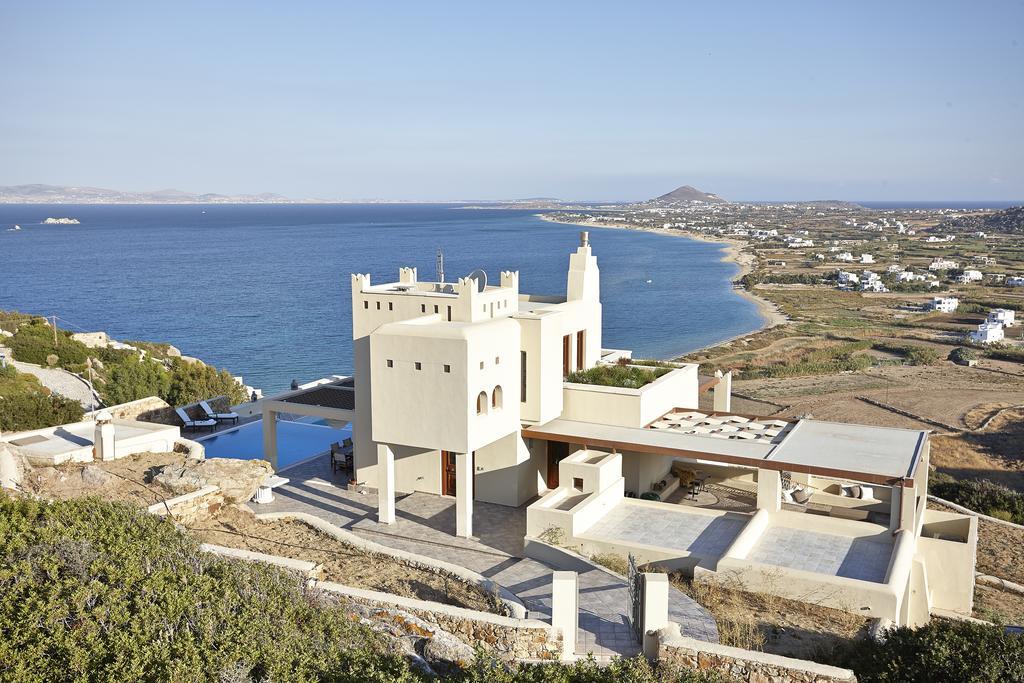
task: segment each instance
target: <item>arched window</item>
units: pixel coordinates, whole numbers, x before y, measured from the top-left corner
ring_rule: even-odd
[[[492,391],[491,404],[493,408],[497,409],[502,407],[502,403],[503,399],[502,394],[502,389],[500,386],[496,386]]]
[[[477,403],[476,407],[478,415],[485,414],[487,413],[488,405],[488,401],[487,392],[481,391],[477,398]]]

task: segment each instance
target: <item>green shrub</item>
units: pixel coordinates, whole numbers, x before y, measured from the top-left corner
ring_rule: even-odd
[[[4,394],[0,396],[0,432],[32,430],[80,421],[83,416],[83,408],[78,402],[59,395],[34,392]]]
[[[932,365],[938,362],[940,358],[939,353],[932,348],[919,345],[909,344],[896,344],[885,342],[875,342],[872,347],[879,350],[897,354],[902,356],[912,365]]]
[[[955,480],[951,478],[934,476],[928,489],[934,495],[977,512],[1020,524],[1024,524],[1024,495],[1002,485],[986,480]]]
[[[657,368],[651,369],[618,365],[599,365],[587,370],[572,372],[566,377],[566,381],[571,383],[584,384],[629,388],[639,388],[652,382],[659,377],[671,371],[667,368]]]
[[[1006,347],[1002,348],[988,348],[985,352],[986,356],[993,359],[1024,363],[1024,348],[1014,347]]]
[[[180,406],[222,395],[227,396],[231,404],[238,404],[248,400],[244,390],[227,370],[218,370],[212,366],[175,359],[170,366],[171,378],[167,394],[160,396],[173,406]]]
[[[104,402],[109,405],[132,401],[151,396],[164,397],[168,395],[171,383],[171,375],[161,363],[148,359],[140,359],[136,354],[131,354],[122,362],[108,366],[107,379],[102,391]]]
[[[713,672],[701,672],[685,669],[671,669],[662,666],[654,667],[641,655],[626,659],[617,659],[606,665],[599,664],[592,659],[585,659],[572,664],[522,664],[512,667],[507,667],[488,658],[479,658],[463,675],[451,678],[469,683],[709,683],[720,682],[724,683],[725,679]]]
[[[918,629],[900,628],[890,631],[884,643],[879,644],[869,640],[861,642],[851,650],[845,665],[853,669],[861,683],[1002,683],[1012,681],[1024,681],[1024,639],[1017,635],[1005,635],[1001,627],[960,621],[934,619],[927,625]]]
[[[17,360],[47,366],[47,356],[54,353],[58,358],[58,365],[63,368],[84,365],[89,349],[77,340],[71,339],[69,333],[58,329],[55,346],[53,329],[40,318],[19,326],[17,332],[5,342]]]
[[[167,522],[129,506],[88,499],[46,503],[0,495],[0,670],[0,681],[282,681],[408,681],[417,679],[402,656],[384,652],[380,640],[339,608],[322,605],[299,577],[268,566],[224,560],[199,551],[198,543]]]
[[[951,351],[948,357],[951,361],[960,364],[966,364],[971,361],[977,360],[978,354],[974,349],[963,347],[957,347]]]

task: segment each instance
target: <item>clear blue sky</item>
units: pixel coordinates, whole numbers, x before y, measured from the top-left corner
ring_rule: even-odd
[[[0,0],[0,184],[46,183],[142,190],[166,188],[233,193],[271,191],[297,197],[435,199],[549,196],[639,200],[687,183],[735,199],[1024,199],[1024,1],[597,2],[349,2],[60,2]]]

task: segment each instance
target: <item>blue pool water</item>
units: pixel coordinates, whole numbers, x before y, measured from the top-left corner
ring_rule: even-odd
[[[329,450],[331,442],[339,442],[351,436],[351,428],[337,429],[321,424],[279,420],[277,426],[278,448],[278,470]],[[201,440],[206,452],[206,457],[224,457],[242,459],[263,459],[262,420],[258,420],[235,429],[207,437]]]

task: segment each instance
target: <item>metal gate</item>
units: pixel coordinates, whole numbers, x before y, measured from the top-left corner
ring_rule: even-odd
[[[635,558],[630,552],[628,556],[628,565],[627,582],[629,605],[629,613],[631,620],[631,624],[635,637],[642,642],[642,631],[643,617],[642,613],[643,605],[644,579],[643,574],[638,570]]]

